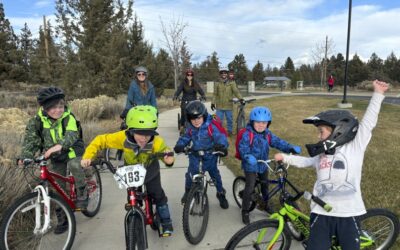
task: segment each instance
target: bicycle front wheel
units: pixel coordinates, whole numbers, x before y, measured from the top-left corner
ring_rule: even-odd
[[[92,217],[96,215],[99,211],[101,205],[102,199],[102,184],[99,171],[98,170],[96,166],[92,166],[92,175],[91,177],[86,179],[88,194],[89,199],[87,209],[82,211],[83,214],[88,217]]]
[[[395,242],[397,237],[399,234],[399,220],[395,214],[388,210],[377,208],[372,209],[368,209],[366,214],[359,217],[359,221],[361,229],[361,249],[372,249],[377,250],[390,249]]]
[[[128,220],[127,235],[127,250],[142,250],[146,249],[144,241],[144,234],[145,226],[139,216],[131,216],[129,222]]]
[[[291,239],[290,234],[285,227],[275,242],[271,243],[272,239],[274,235],[277,231],[279,225],[278,221],[274,220],[261,220],[252,223],[246,226],[237,232],[228,242],[225,248],[226,250],[241,249],[268,249],[275,250],[277,249],[282,250],[286,250],[290,248],[291,243]]]
[[[43,228],[45,215],[48,209],[44,207],[43,199],[38,200],[38,195],[36,191],[25,195],[19,199],[5,212],[0,228],[1,235],[0,244],[0,249],[12,250],[13,249],[46,249],[50,250],[61,249],[70,249],[74,241],[76,226],[75,218],[72,211],[65,201],[55,195],[50,196],[50,223],[47,228]],[[35,230],[36,224],[42,225],[37,228],[42,230]],[[61,226],[64,229],[60,230]]]
[[[246,182],[245,181],[245,177],[241,176],[239,176],[234,179],[232,190],[233,188],[233,194],[235,201],[239,207],[240,208],[242,207],[243,197],[243,195],[245,187]],[[251,198],[249,211],[253,211],[254,210],[256,206],[256,202],[254,202]]]
[[[205,234],[207,228],[209,215],[209,207],[207,194],[203,192],[203,190],[200,186],[193,184],[191,190],[190,190],[183,208],[183,229],[185,237],[189,243],[194,244],[198,244],[203,238]]]

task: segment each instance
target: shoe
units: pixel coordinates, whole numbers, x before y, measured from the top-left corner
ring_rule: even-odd
[[[250,222],[249,216],[249,212],[246,210],[242,210],[242,222],[246,225],[248,225]]]
[[[181,199],[181,203],[182,205],[185,204],[188,193],[189,193],[190,189],[185,189],[185,192]]]
[[[227,200],[225,196],[225,192],[217,192],[217,195],[216,195],[219,201],[220,205],[221,208],[226,209],[229,207],[228,201]]]
[[[167,223],[162,223],[162,236],[164,237],[168,237],[172,235],[173,231],[173,227],[171,222]]]
[[[67,231],[68,227],[68,221],[64,219],[62,223],[58,223],[54,231],[54,234],[61,234]]]

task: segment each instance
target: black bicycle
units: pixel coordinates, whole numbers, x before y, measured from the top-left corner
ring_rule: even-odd
[[[255,101],[257,99],[252,99],[240,101],[239,99],[234,99],[231,101],[235,104],[238,104],[237,109],[237,121],[236,119],[237,125],[237,134],[241,129],[246,127],[246,121],[245,112],[244,108],[246,104],[250,103]]]

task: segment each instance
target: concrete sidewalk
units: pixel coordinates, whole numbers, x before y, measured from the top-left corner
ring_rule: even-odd
[[[216,191],[214,187],[209,188],[208,192],[210,211],[210,215],[206,234],[204,238],[198,245],[194,246],[188,243],[184,236],[182,226],[182,214],[183,206],[179,203],[184,191],[184,177],[188,164],[188,158],[184,155],[177,155],[175,165],[171,168],[167,168],[162,164],[161,172],[162,184],[165,192],[168,197],[174,229],[174,235],[168,238],[159,238],[157,233],[147,226],[149,249],[159,250],[164,249],[182,250],[185,249],[224,249],[227,242],[234,233],[244,226],[241,221],[240,210],[233,199],[232,192],[232,184],[235,177],[227,167],[223,165],[219,165],[224,187],[227,191],[227,198],[229,202],[229,209],[225,210],[220,208],[216,195]],[[124,222],[125,211],[124,206],[126,199],[126,191],[118,189],[117,185],[109,172],[102,173],[103,189],[103,202],[99,214],[93,218],[87,218],[80,213],[76,213],[77,223],[77,232],[73,249],[94,249],[98,250],[125,249]],[[173,148],[179,136],[177,126],[177,115],[180,109],[173,109],[161,113],[159,119],[159,133],[166,141],[168,146]],[[251,212],[251,221],[259,220],[266,217],[266,214],[258,211]],[[304,249],[296,241],[292,241],[292,245],[291,249]],[[259,96],[256,98],[263,98]]]

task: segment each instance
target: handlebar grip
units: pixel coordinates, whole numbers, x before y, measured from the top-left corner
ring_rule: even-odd
[[[319,198],[320,197],[315,196],[312,194],[308,192],[304,192],[304,197],[309,200],[310,199],[311,199],[316,203],[323,208],[324,208],[325,211],[330,212],[332,209],[332,207],[328,204]]]
[[[165,156],[174,156],[174,152],[172,151],[170,152],[168,152],[163,155]]]
[[[101,163],[106,165],[109,170],[112,174],[115,174],[116,170],[112,165],[110,162],[106,161],[102,161]]]

